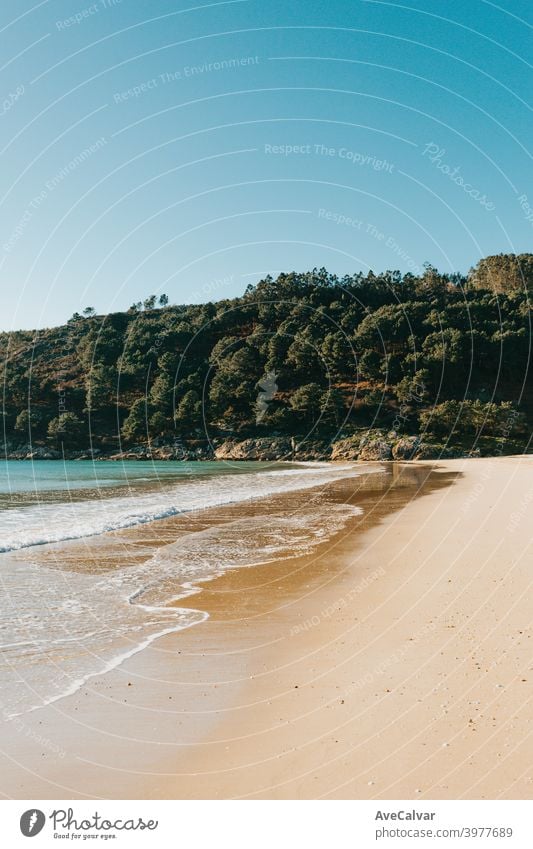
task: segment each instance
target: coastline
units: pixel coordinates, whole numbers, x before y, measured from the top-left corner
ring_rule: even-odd
[[[434,477],[442,481],[418,498],[375,497],[373,507],[309,556],[231,571],[205,585],[190,604],[211,614],[206,622],[160,639],[114,671],[91,682],[77,694],[27,716],[3,735],[5,796],[19,798],[241,798],[529,798],[532,791],[530,727],[526,705],[531,696],[529,615],[525,593],[531,582],[525,561],[529,537],[525,519],[531,463],[530,458],[440,461]],[[402,469],[428,469],[428,464],[416,463]]]
[[[126,450],[87,448],[80,450],[60,446],[5,443],[2,447],[5,460],[67,460],[103,462],[134,461],[143,462],[156,461],[181,461],[190,462],[213,461],[265,461],[282,462],[389,461],[432,460],[513,454],[522,450],[522,443],[510,441],[508,433],[502,432],[501,437],[473,440],[471,445],[462,444],[452,445],[440,441],[432,434],[404,435],[378,428],[370,428],[353,433],[349,436],[338,434],[331,439],[318,437],[310,439],[292,435],[231,438],[172,440],[157,438],[150,443],[131,445]]]

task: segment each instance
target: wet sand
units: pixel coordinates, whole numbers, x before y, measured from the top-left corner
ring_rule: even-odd
[[[531,609],[527,594],[531,586],[531,458],[443,461],[434,472],[429,464],[386,464],[388,473],[331,485],[329,497],[362,505],[365,512],[309,555],[236,570],[204,585],[202,591],[189,599],[190,606],[210,613],[206,622],[163,638],[107,675],[91,680],[79,693],[3,726],[1,745],[4,756],[2,791],[6,798],[530,798],[533,787]],[[142,534],[161,535],[158,522]]]

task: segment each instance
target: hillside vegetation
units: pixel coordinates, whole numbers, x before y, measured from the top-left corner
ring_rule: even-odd
[[[357,274],[340,279],[322,269],[303,274],[287,273],[249,287],[242,297],[198,305],[169,305],[166,296],[150,298],[126,312],[102,316],[89,309],[58,328],[0,334],[5,451],[28,445],[71,450],[92,448],[108,454],[132,446],[271,437],[293,437],[299,441],[357,439],[368,431],[406,437],[419,434],[429,443],[463,450],[480,449],[482,453],[505,453],[528,450],[533,414],[530,365],[531,349],[531,312],[528,293],[531,289],[533,257],[508,255],[483,259],[467,278],[441,273],[428,265],[421,277],[396,272]]]

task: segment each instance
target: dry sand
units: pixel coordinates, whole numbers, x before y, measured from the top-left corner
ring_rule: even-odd
[[[161,640],[69,698],[4,726],[0,742],[4,757],[2,789],[5,798],[63,798],[531,798],[533,791],[533,668],[532,549],[533,459],[518,458],[442,461],[425,484],[429,464],[394,465],[395,487],[386,494],[362,488],[352,499],[365,504],[366,514],[309,556],[232,572],[210,583],[189,603],[210,613],[209,621]]]

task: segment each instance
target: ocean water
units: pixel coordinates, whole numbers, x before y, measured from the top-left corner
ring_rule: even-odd
[[[108,463],[39,461],[33,462],[4,462],[0,488],[0,575],[3,589],[0,605],[0,682],[4,719],[10,719],[59,700],[81,688],[90,678],[107,672],[161,636],[202,622],[207,617],[203,611],[179,607],[179,600],[197,592],[197,583],[215,578],[230,569],[247,567],[309,551],[342,528],[361,509],[321,496],[327,483],[376,471],[376,467],[355,467],[350,464],[318,464],[143,462]],[[122,556],[107,561],[103,555],[113,543]],[[286,510],[277,496],[292,493],[292,510]],[[211,522],[212,508],[223,510],[233,505],[248,508],[223,512]],[[152,542],[138,534],[144,528],[151,533]],[[178,533],[184,520],[190,523]]]

